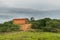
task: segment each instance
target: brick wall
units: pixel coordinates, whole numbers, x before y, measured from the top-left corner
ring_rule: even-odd
[[[28,24],[28,20],[26,19],[14,19],[13,22],[15,24]]]

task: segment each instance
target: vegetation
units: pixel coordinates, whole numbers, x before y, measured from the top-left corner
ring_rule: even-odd
[[[30,20],[31,25],[32,23],[32,28],[35,29],[39,29],[45,32],[45,31],[48,32],[60,32],[60,20],[56,19],[44,18],[45,19],[34,20]],[[34,18],[33,17],[33,19],[34,19]]]
[[[0,24],[0,32],[6,32],[17,31],[19,30],[19,26],[12,23],[12,21],[8,21],[10,22],[5,22],[4,24]]]
[[[31,29],[30,31],[22,32],[23,31],[19,31],[19,25],[16,25],[11,22],[13,21],[6,22],[2,24],[0,24],[0,40],[60,40],[60,20],[56,19],[53,19],[47,18],[35,20],[33,16],[29,21],[32,25],[32,27],[30,28],[35,29],[32,33]],[[6,33],[1,33],[1,32],[5,32]],[[55,31],[56,33],[54,33]],[[15,33],[15,31],[16,31],[16,32]],[[59,33],[57,33],[57,32],[58,32]]]
[[[32,28],[35,29],[39,29],[37,31],[50,32],[60,32],[60,20],[56,19],[53,19],[47,18],[35,20],[34,17],[31,17],[29,21],[32,25],[31,29]],[[19,29],[19,25],[16,25],[11,22],[13,21],[8,21],[10,22],[5,22],[4,24],[0,24],[0,32],[7,32],[14,31],[18,31]]]
[[[55,33],[43,32],[12,32],[10,33],[0,34],[0,40],[60,40],[60,33]]]

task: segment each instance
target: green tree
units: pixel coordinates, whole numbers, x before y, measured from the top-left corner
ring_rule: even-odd
[[[32,17],[31,16],[30,21],[34,22],[32,21],[35,21],[35,19],[36,18]]]
[[[13,21],[8,21],[10,22],[5,22],[4,24],[0,24],[0,32],[7,32],[14,31],[18,31],[19,29],[19,25],[16,25],[11,22]]]

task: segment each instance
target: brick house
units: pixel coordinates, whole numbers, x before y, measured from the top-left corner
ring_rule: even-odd
[[[29,20],[26,18],[20,18],[18,19],[13,19],[13,24],[15,24],[20,25],[20,29],[24,31],[32,29],[31,28],[31,24],[29,24]]]
[[[13,19],[13,23],[16,24],[23,25],[24,24],[28,24],[28,19],[26,18],[20,18],[18,19]]]

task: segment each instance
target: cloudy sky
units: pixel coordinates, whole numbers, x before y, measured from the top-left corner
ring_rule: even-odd
[[[10,20],[14,18],[17,18],[28,17],[26,18],[35,17],[36,19],[41,18],[47,17],[54,18],[60,18],[60,0],[0,0],[0,23],[6,21]]]
[[[0,0],[0,6],[3,7],[9,7],[22,8],[29,8],[38,9],[42,9],[40,10],[45,9],[60,9],[59,6],[60,8],[60,0]]]

